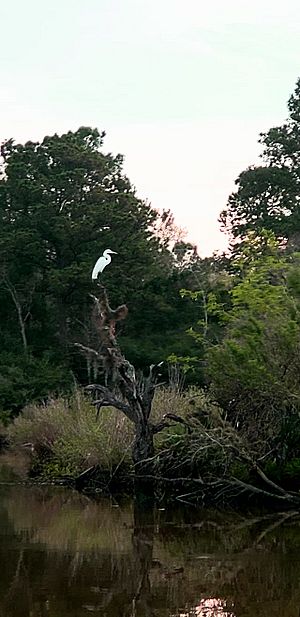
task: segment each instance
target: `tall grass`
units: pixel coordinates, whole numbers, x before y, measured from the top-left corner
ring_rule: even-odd
[[[134,427],[123,414],[113,408],[107,407],[102,409],[97,420],[94,406],[77,390],[70,399],[55,399],[45,406],[30,405],[21,413],[7,429],[7,436],[13,450],[27,449],[32,452],[32,466],[44,475],[53,477],[66,476],[75,477],[92,466],[98,466],[102,472],[112,477],[116,472],[128,471],[131,467],[131,449],[134,437]],[[194,411],[193,402],[195,396],[203,396],[193,390],[179,392],[175,387],[159,388],[155,394],[151,418],[154,423],[160,421],[168,411],[185,418]],[[168,429],[169,433],[177,433],[178,427]],[[157,435],[156,443],[159,450],[160,440]]]
[[[33,459],[44,460],[48,462],[43,472],[47,471],[52,475],[66,475],[75,476],[94,465],[99,465],[104,471],[112,473],[120,464],[130,464],[130,453],[133,436],[132,426],[124,415],[111,408],[103,408],[97,421],[94,407],[78,391],[70,400],[58,399],[45,406],[30,405],[21,413],[7,429],[8,440],[13,448],[28,447],[33,451]]]

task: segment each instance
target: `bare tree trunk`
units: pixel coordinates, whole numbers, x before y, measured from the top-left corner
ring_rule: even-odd
[[[20,306],[19,304],[16,304],[16,309],[17,307],[19,325],[20,327],[22,340],[23,346],[25,353],[27,353],[28,349],[27,339],[25,327],[25,320],[23,320],[21,307]]]
[[[152,472],[152,459],[154,455],[153,429],[149,422],[142,422],[142,421],[136,425],[136,431],[132,455],[136,468],[140,466],[141,462],[143,462],[143,469],[147,474]]]
[[[7,290],[9,291],[11,297],[16,308],[18,320],[22,341],[23,348],[26,355],[28,351],[28,346],[26,332],[26,322],[30,314],[30,310],[27,310],[25,315],[23,318],[23,311],[22,306],[15,288],[9,280],[8,277],[3,277],[3,281]]]

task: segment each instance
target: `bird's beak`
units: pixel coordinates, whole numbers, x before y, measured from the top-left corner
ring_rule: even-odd
[[[111,253],[115,254],[119,254],[117,252],[113,251],[111,251]]]

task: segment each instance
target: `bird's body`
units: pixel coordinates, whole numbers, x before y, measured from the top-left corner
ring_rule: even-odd
[[[93,269],[92,274],[92,278],[93,280],[97,280],[99,273],[102,273],[105,267],[111,263],[111,254],[117,254],[116,252],[109,249],[106,249],[103,253],[103,254],[97,261]]]

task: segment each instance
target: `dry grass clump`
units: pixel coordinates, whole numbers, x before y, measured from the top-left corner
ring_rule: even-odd
[[[186,391],[180,392],[174,387],[162,387],[156,390],[153,403],[151,418],[152,422],[159,422],[166,413],[172,413],[185,418],[193,412],[195,408],[195,400],[201,400],[197,398],[202,396],[202,392],[194,388],[190,388]]]
[[[103,408],[97,421],[94,408],[87,399],[77,392],[70,400],[60,399],[54,400],[46,406],[31,405],[25,408],[22,414],[16,418],[7,431],[8,438],[12,447],[30,447],[36,456],[51,459],[53,474],[75,475],[94,465],[98,465],[105,471],[111,471],[123,463],[130,461],[130,453],[133,436],[132,427],[124,415],[111,408]]]
[[[51,477],[69,476],[74,477],[92,466],[97,466],[111,477],[117,471],[128,470],[131,466],[131,448],[134,436],[134,427],[121,412],[109,407],[102,408],[97,419],[95,410],[89,399],[77,390],[70,399],[56,399],[45,405],[30,405],[21,413],[7,429],[7,434],[12,450],[32,452],[33,467],[37,466],[39,473],[42,463],[42,474]],[[183,392],[173,387],[165,387],[156,390],[153,405],[151,419],[153,423],[160,422],[165,414],[170,413],[178,415],[193,424],[199,413],[211,416],[217,412],[214,405],[203,392],[192,388]],[[192,452],[192,445],[195,435],[190,439],[183,425],[174,424],[155,437],[157,451],[168,450],[167,460],[172,462],[172,467],[177,457],[176,466],[183,463],[183,449],[185,455],[192,459],[191,464],[193,468],[198,455],[198,445],[194,444],[196,452]],[[206,449],[200,448],[202,458]],[[211,451],[211,442],[207,450]]]

